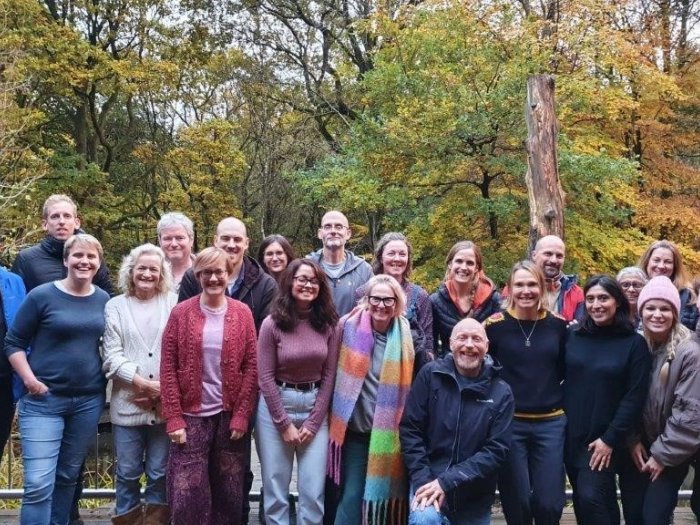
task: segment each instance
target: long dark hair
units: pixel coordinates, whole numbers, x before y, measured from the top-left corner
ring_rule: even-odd
[[[297,259],[293,248],[289,241],[284,236],[277,234],[272,234],[264,238],[258,250],[257,259],[265,272],[269,274],[269,271],[264,262],[264,253],[268,246],[275,242],[279,243],[287,258],[288,266],[293,260]]]
[[[598,286],[602,287],[617,302],[617,308],[610,328],[615,329],[621,332],[634,332],[634,327],[629,319],[630,305],[621,287],[615,278],[611,276],[603,274],[599,274],[593,276],[588,279],[584,287],[584,302],[585,296],[591,288]],[[593,320],[590,316],[586,307],[585,314],[581,324],[581,329],[590,333],[595,333],[601,329]]]
[[[323,333],[329,328],[335,326],[338,321],[338,316],[333,302],[331,293],[325,273],[317,263],[309,259],[296,259],[291,261],[280,277],[278,290],[273,300],[271,310],[271,316],[278,328],[285,332],[290,332],[295,329],[299,321],[299,314],[295,300],[292,295],[292,288],[294,284],[294,277],[299,268],[304,265],[312,268],[316,277],[319,281],[319,292],[317,298],[312,302],[309,322],[316,331]]]

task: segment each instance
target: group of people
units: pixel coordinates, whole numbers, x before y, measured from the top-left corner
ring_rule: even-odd
[[[412,244],[399,232],[386,233],[377,244],[371,265],[345,248],[352,234],[347,218],[337,210],[324,214],[317,235],[323,247],[304,258],[297,258],[291,244],[279,234],[264,238],[256,260],[246,254],[250,243],[244,222],[231,216],[219,222],[212,245],[193,255],[194,228],[190,219],[178,212],[162,215],[157,227],[158,244],[136,246],[123,260],[118,277],[119,295],[114,296],[99,240],[83,232],[74,202],[66,195],[52,195],[43,206],[44,241],[20,252],[11,271],[0,269],[1,325],[7,359],[0,362],[0,447],[4,447],[17,404],[24,469],[24,491],[20,520],[23,525],[64,525],[75,523],[85,458],[104,406],[107,380],[113,381],[109,403],[116,457],[116,525],[248,523],[252,435],[260,460],[264,517],[267,524],[290,524],[290,485],[295,457],[298,468],[298,524],[489,524],[497,487],[508,525],[559,523],[565,500],[565,479],[570,480],[578,524],[620,524],[616,487],[619,482],[626,524],[663,525],[670,523],[681,483],[700,457],[700,340],[695,332],[699,310],[678,249],[668,241],[653,242],[635,267],[624,268],[617,276],[595,275],[581,289],[574,276],[564,274],[565,244],[556,235],[540,238],[530,259],[516,262],[502,291],[485,273],[480,247],[470,241],[458,241],[447,254],[445,279],[433,295],[411,281]],[[700,488],[697,481],[691,505],[700,515]],[[19,378],[12,392],[10,370]]]

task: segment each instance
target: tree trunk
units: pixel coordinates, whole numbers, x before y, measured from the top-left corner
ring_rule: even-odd
[[[530,224],[528,248],[528,255],[532,252],[538,239],[546,235],[556,235],[564,239],[564,193],[559,182],[557,155],[557,139],[558,127],[554,103],[554,78],[549,75],[536,75],[528,78],[525,114],[528,132],[526,147],[528,155],[528,169],[526,175],[530,215]]]

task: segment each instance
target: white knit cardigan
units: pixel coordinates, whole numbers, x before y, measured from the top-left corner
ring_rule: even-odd
[[[125,295],[120,295],[107,302],[105,309],[105,331],[103,339],[104,360],[103,367],[108,379],[113,379],[112,395],[110,402],[111,423],[124,426],[152,425],[163,423],[163,419],[159,415],[159,404],[155,404],[148,410],[141,408],[131,401],[135,394],[132,384],[135,373],[146,379],[159,380],[162,335],[172,309],[177,302],[177,297],[174,293],[158,294],[157,301],[160,312],[159,329],[152,347],[147,346],[137,327],[128,299]]]

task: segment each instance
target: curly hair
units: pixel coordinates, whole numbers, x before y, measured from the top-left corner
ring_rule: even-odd
[[[160,261],[160,278],[157,289],[159,294],[167,293],[173,289],[173,278],[170,264],[167,260],[162,249],[150,243],[146,243],[131,250],[129,254],[125,256],[120,267],[118,277],[118,288],[128,297],[135,296],[135,286],[133,280],[133,271],[139,258],[144,255],[156,255]]]
[[[313,328],[321,334],[338,323],[338,316],[332,299],[332,295],[325,273],[317,263],[309,259],[296,259],[291,261],[280,277],[278,290],[272,302],[270,315],[278,328],[284,332],[290,332],[294,330],[300,321],[299,311],[292,293],[293,287],[295,283],[294,278],[300,266],[307,266],[313,269],[316,278],[319,282],[318,294],[311,304],[311,311],[308,319]]]

